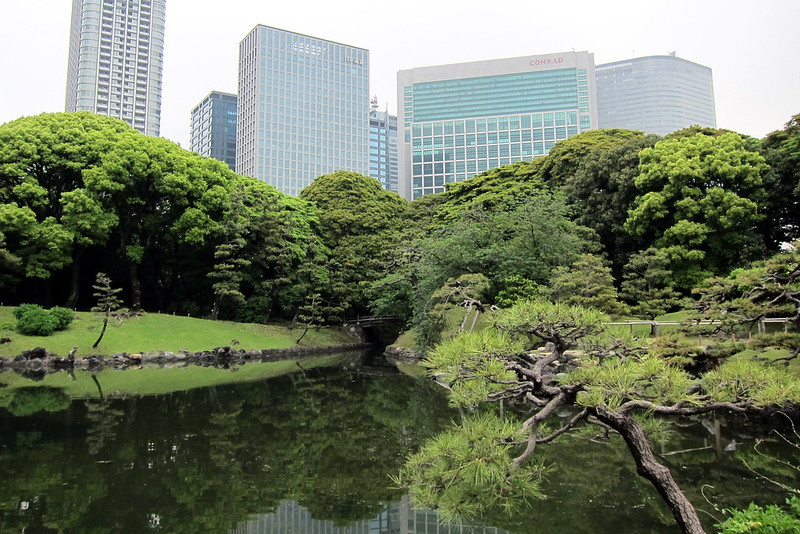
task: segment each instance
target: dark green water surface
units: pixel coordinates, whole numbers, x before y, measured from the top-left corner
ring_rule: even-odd
[[[0,451],[0,532],[368,533],[614,533],[674,533],[679,531],[655,491],[636,475],[622,440],[597,441],[590,435],[559,441],[541,451],[551,468],[544,488],[549,498],[513,518],[487,518],[484,525],[441,525],[432,511],[412,510],[402,490],[393,487],[389,476],[398,472],[406,455],[461,414],[448,408],[442,391],[425,380],[408,378],[390,367],[362,367],[359,359],[337,360],[333,366],[302,371],[299,367],[281,376],[261,380],[241,369],[248,381],[236,382],[238,373],[220,369],[216,385],[147,396],[105,391],[101,398],[102,374],[94,395],[71,399],[59,388],[0,374]],[[710,526],[722,515],[715,507],[741,506],[750,501],[783,502],[786,493],[755,475],[743,462],[774,479],[791,482],[792,471],[756,453],[752,447],[761,431],[745,420],[718,420],[720,432],[715,436],[714,419],[686,420],[667,444],[656,448]],[[797,465],[796,450],[769,440],[761,449]],[[75,383],[93,381],[89,374],[75,373]],[[718,450],[736,439],[736,453]]]

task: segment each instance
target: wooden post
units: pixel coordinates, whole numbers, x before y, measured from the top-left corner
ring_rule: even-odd
[[[652,321],[651,324],[651,336],[656,337],[658,337],[660,332],[658,323],[656,321]]]

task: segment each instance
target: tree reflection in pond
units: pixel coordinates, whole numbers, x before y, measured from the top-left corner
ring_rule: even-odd
[[[516,518],[490,517],[484,522],[495,527],[442,527],[432,512],[412,511],[389,477],[398,472],[406,456],[460,415],[448,409],[442,391],[427,381],[401,377],[368,378],[340,368],[328,368],[261,381],[202,388],[158,396],[65,401],[49,390],[38,400],[22,398],[15,412],[0,408],[0,531],[5,532],[141,532],[154,529],[164,532],[300,532],[309,520],[323,532],[448,532],[502,534],[618,532],[622,525],[634,532],[668,533],[677,531],[654,490],[638,480],[621,442],[596,443],[583,438],[554,443],[545,453],[551,466],[544,489],[549,497]],[[718,461],[713,449],[667,457],[689,487],[694,503],[704,504],[698,489],[705,484],[715,485],[711,492],[724,506],[737,505],[756,495],[781,503],[780,492],[769,493],[764,482],[744,482],[742,478],[755,480],[731,454]],[[698,421],[692,433],[680,433],[669,450],[689,449],[714,442]],[[287,516],[300,523],[286,525]],[[768,461],[758,467],[769,470]]]
[[[192,390],[154,397],[75,401],[60,413],[38,412],[23,418],[0,409],[0,530],[80,528],[100,532],[143,531],[155,525],[168,532],[222,532],[253,514],[273,511],[285,499],[297,501],[319,519],[344,524],[378,515],[387,501],[399,500],[402,494],[391,486],[389,474],[398,470],[406,454],[453,417],[439,391],[429,383],[401,377],[369,379],[336,369],[326,369],[273,380]]]

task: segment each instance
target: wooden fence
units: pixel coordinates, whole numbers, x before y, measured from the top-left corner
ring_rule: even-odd
[[[656,336],[660,335],[660,326],[681,326],[712,325],[719,324],[719,321],[700,321],[688,323],[677,321],[650,321],[643,320],[639,321],[612,322],[607,324],[613,326],[630,326],[632,334],[635,325],[650,325],[650,334]],[[766,324],[783,324],[784,332],[788,331],[788,325],[794,318],[784,318],[763,318],[756,323],[758,329],[758,333],[762,334],[766,332]]]

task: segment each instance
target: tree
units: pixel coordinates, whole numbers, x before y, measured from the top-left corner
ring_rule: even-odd
[[[635,182],[640,194],[624,226],[645,248],[654,247],[661,250],[669,258],[677,289],[688,291],[706,277],[725,273],[763,255],[764,243],[755,226],[762,220],[765,195],[762,178],[767,170],[763,157],[747,149],[741,136],[732,132],[710,137],[699,133],[689,137],[667,138],[640,152],[640,173]]]
[[[789,249],[779,253],[764,261],[754,262],[749,268],[736,270],[726,277],[716,277],[707,280],[695,290],[698,298],[695,304],[695,321],[716,321],[718,329],[728,334],[735,333],[743,329],[749,333],[762,319],[770,317],[787,317],[790,322],[787,335],[778,343],[793,351],[792,357],[796,357],[800,351],[800,260],[800,243],[794,242]]]
[[[578,224],[591,229],[596,233],[606,255],[611,262],[612,272],[616,279],[621,279],[623,267],[637,247],[633,239],[624,229],[624,224],[639,192],[635,184],[635,179],[639,172],[639,154],[643,149],[652,147],[660,139],[655,135],[639,135],[631,137],[623,137],[615,144],[603,145],[593,150],[584,157],[573,174],[567,177],[563,189],[566,201],[573,213],[573,220]]]
[[[438,220],[448,222],[456,220],[462,213],[472,211],[495,211],[504,209],[504,206],[518,202],[540,193],[547,188],[545,182],[541,177],[541,169],[546,158],[540,158],[530,161],[523,161],[488,170],[465,181],[449,184],[445,193],[435,195],[441,198],[436,214]]]
[[[569,305],[589,307],[611,314],[620,315],[625,311],[625,307],[618,299],[617,293],[610,270],[603,262],[601,258],[592,254],[581,254],[569,267],[563,266],[554,269],[549,286],[545,292],[552,300]]]
[[[546,284],[554,267],[571,263],[587,245],[582,230],[569,220],[563,198],[557,194],[540,192],[525,199],[498,207],[492,211],[477,209],[466,211],[448,225],[437,230],[433,235],[419,242],[421,253],[420,268],[427,271],[419,276],[430,281],[426,295],[442,286],[445,280],[467,273],[482,273],[489,279],[495,292],[504,278],[517,275],[540,284]]]
[[[88,248],[104,244],[117,221],[115,215],[104,211],[98,199],[87,191],[83,179],[83,171],[98,165],[120,135],[133,130],[123,121],[86,112],[72,113],[52,113],[18,119],[0,126],[0,233],[4,236],[11,261],[25,278],[46,279],[64,267],[72,267],[70,295],[66,306],[73,307],[77,299],[81,258]]]
[[[650,481],[670,508],[677,523],[685,533],[704,533],[696,512],[665,466],[661,465],[653,453],[645,430],[654,423],[652,416],[681,416],[728,410],[743,412],[800,401],[800,385],[786,371],[756,362],[739,360],[728,362],[697,377],[657,357],[649,356],[643,348],[610,337],[601,342],[606,317],[600,311],[530,300],[498,313],[493,323],[497,331],[466,334],[437,346],[426,361],[432,375],[450,387],[452,403],[462,406],[474,406],[485,402],[511,399],[525,402],[534,413],[514,429],[498,418],[496,423],[484,422],[479,433],[468,434],[463,427],[455,427],[445,445],[433,440],[409,459],[398,480],[410,490],[413,500],[423,506],[440,508],[447,515],[480,516],[496,504],[507,510],[539,496],[535,481],[540,470],[531,461],[538,446],[549,443],[587,422],[595,422],[621,435],[632,456],[638,473]],[[576,414],[563,424],[557,422],[556,411],[565,406],[574,406]],[[549,342],[547,350],[533,351],[531,339]],[[580,345],[586,351],[584,357],[567,351]]]
[[[84,172],[84,179],[90,192],[103,200],[103,206],[106,211],[115,214],[119,221],[115,229],[115,237],[119,255],[127,264],[132,308],[137,309],[142,307],[142,286],[141,269],[157,250],[159,259],[178,259],[205,245],[207,240],[219,232],[223,213],[229,203],[228,188],[233,174],[225,164],[181,149],[178,145],[164,139],[149,137],[132,131],[123,134],[103,157],[101,164]]]
[[[490,283],[482,273],[471,273],[447,280],[444,285],[435,291],[428,300],[426,308],[415,321],[415,336],[418,347],[429,347],[440,341],[443,333],[450,326],[452,311],[458,307],[463,307],[465,311],[463,317],[459,317],[460,325],[452,329],[457,333],[465,331],[473,331],[479,315],[489,308],[481,302],[488,292]]]
[[[317,178],[301,192],[300,199],[314,203],[319,210],[319,233],[323,244],[331,251],[328,262],[329,286],[323,290],[323,297],[330,300],[343,309],[346,315],[362,314],[368,311],[373,292],[372,283],[378,279],[396,241],[396,234],[400,227],[402,218],[408,209],[408,203],[397,194],[383,189],[376,179],[351,172],[339,171]]]
[[[214,280],[213,288],[215,297],[211,315],[212,320],[217,320],[221,306],[226,303],[241,305],[246,298],[241,291],[241,284],[244,277],[244,269],[251,264],[251,260],[243,257],[242,252],[247,243],[245,236],[247,221],[243,213],[244,191],[242,187],[232,193],[229,210],[226,214],[222,229],[223,241],[216,246],[214,253],[215,264],[213,270],[207,275]]]
[[[620,295],[629,303],[632,313],[637,316],[647,318],[652,320],[676,307],[681,301],[679,292],[675,290],[673,281],[672,272],[669,268],[669,259],[662,250],[651,248],[632,255],[624,269],[624,278],[621,285]]]
[[[522,161],[486,171],[462,182],[449,184],[437,216],[440,220],[451,221],[458,216],[460,212],[473,210],[496,211],[504,206],[520,203],[544,191],[556,192],[570,181],[581,165],[584,159],[596,151],[609,149],[630,139],[635,139],[643,136],[640,132],[618,129],[605,130],[593,130],[558,142],[547,156],[529,161]]]
[[[764,226],[768,241],[773,247],[783,242],[800,239],[800,114],[793,116],[786,124],[784,129],[772,132],[761,141],[761,151],[771,171],[765,176],[765,188],[767,192],[767,217]]]
[[[553,188],[563,187],[577,171],[587,157],[596,151],[602,151],[610,149],[630,139],[635,139],[642,136],[642,132],[624,129],[600,129],[591,130],[558,142],[544,159],[544,163],[541,173],[542,178]]]
[[[401,265],[405,272],[390,274],[411,284],[413,313],[412,326],[421,328],[419,339],[431,340],[436,339],[422,332],[434,332],[442,327],[441,321],[430,323],[435,317],[430,314],[436,302],[434,295],[451,280],[455,280],[464,275],[482,275],[489,283],[481,298],[485,302],[492,303],[500,290],[507,289],[510,280],[525,280],[524,286],[547,284],[554,268],[571,263],[587,245],[581,229],[568,220],[562,197],[541,191],[531,197],[495,207],[495,211],[487,211],[477,208],[465,211],[448,224],[436,227],[427,235],[416,240],[413,247],[408,250],[408,260]],[[392,282],[388,276],[384,283]]]
[[[97,340],[93,343],[92,348],[97,348],[105,333],[110,319],[114,316],[121,320],[122,315],[128,311],[121,307],[122,302],[117,295],[122,289],[111,287],[111,279],[103,273],[98,273],[96,283],[93,287],[95,291],[94,295],[97,300],[97,305],[91,309],[93,312],[97,313],[102,324],[101,331]]]

